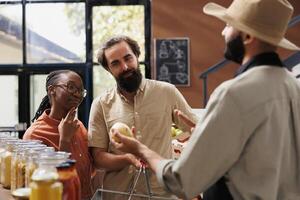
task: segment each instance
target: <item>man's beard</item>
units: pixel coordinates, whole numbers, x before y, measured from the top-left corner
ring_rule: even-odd
[[[120,89],[130,93],[137,91],[137,90],[139,87],[142,80],[142,75],[140,70],[139,67],[136,69],[132,69],[125,71],[119,75],[116,79],[117,84]]]
[[[242,64],[242,62],[244,58],[245,53],[245,49],[241,35],[238,35],[233,39],[229,41],[226,45],[224,56],[227,59],[233,61],[237,63]]]

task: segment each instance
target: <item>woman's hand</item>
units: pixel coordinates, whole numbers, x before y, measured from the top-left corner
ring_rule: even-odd
[[[71,142],[72,139],[76,132],[79,127],[78,119],[75,119],[76,112],[76,108],[74,106],[73,109],[72,107],[68,113],[67,113],[66,117],[61,120],[59,126],[58,125],[58,129],[60,136],[60,141],[67,142]]]

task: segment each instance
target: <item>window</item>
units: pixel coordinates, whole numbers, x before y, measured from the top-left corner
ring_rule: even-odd
[[[77,21],[77,23],[83,23],[81,27],[76,26],[72,17],[75,10],[69,9],[75,7],[83,11],[85,7],[84,3],[59,3],[55,4],[47,3],[39,3],[37,4],[30,4],[27,6],[26,17],[26,25],[27,29],[26,36],[26,41],[27,57],[28,63],[81,63],[85,61],[85,23],[84,12],[80,12],[76,12],[76,19],[82,21]]]
[[[139,60],[140,62],[144,62],[145,58],[145,38],[144,19],[145,17],[144,6],[138,5],[131,6],[99,6],[93,7],[93,46],[94,52],[93,54],[94,62],[97,62],[96,58],[97,50],[101,43],[105,41],[114,35],[126,35],[136,40],[141,48],[141,54]],[[94,97],[98,96],[101,93],[107,89],[112,87],[116,84],[114,79],[110,73],[105,70],[102,66],[96,65],[93,68],[93,87]],[[141,68],[141,72],[145,74],[145,68]]]
[[[47,75],[32,75],[30,78],[30,118],[31,120],[34,116],[43,98],[47,95],[45,86],[46,84],[46,79]]]
[[[65,69],[70,69],[80,74],[84,82],[84,86],[89,92],[79,108],[78,118],[87,126],[90,106],[94,97],[107,88],[111,87],[115,82],[111,75],[96,63],[95,56],[99,44],[114,34],[127,34],[139,42],[142,52],[140,57],[141,71],[150,78],[150,18],[150,0],[123,0],[119,1],[111,0],[44,0],[21,1],[17,0],[0,0],[0,73],[0,92],[6,95],[1,100],[0,126],[12,126],[18,123],[29,123],[46,93],[45,88],[45,79],[48,73],[54,70]],[[8,113],[5,117],[2,113]]]
[[[0,47],[1,51],[0,58],[0,64],[18,64],[22,63],[22,17],[21,19],[22,13],[22,9],[21,5],[1,5],[0,3]]]
[[[16,125],[19,121],[18,114],[18,77],[13,75],[1,75],[0,78],[0,92],[1,96],[0,101],[0,127],[11,126],[11,127]]]

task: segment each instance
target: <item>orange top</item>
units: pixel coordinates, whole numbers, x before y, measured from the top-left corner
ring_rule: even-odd
[[[76,169],[78,173],[80,179],[81,185],[81,193],[83,198],[91,198],[93,194],[92,193],[91,177],[93,172],[92,160],[88,150],[87,137],[87,130],[82,123],[83,122],[78,121],[80,125],[72,140],[70,150],[71,158],[76,160]],[[55,150],[59,150],[59,137],[58,126],[61,121],[48,117],[50,110],[46,110],[26,131],[23,137],[24,140],[32,139],[36,139],[40,140],[47,145],[55,148]]]

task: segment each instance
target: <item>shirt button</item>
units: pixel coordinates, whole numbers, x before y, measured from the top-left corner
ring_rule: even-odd
[[[141,131],[137,131],[137,132],[136,136],[137,140],[141,140],[142,138]]]

